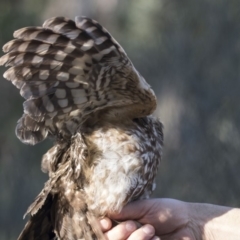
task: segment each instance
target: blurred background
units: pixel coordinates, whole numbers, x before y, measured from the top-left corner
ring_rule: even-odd
[[[167,197],[180,199],[185,201],[204,202],[239,207],[240,191],[240,70],[240,0],[234,0],[121,0],[40,0],[0,0],[0,46],[12,39],[13,31],[26,26],[41,25],[45,19],[55,16],[66,16],[72,18],[77,15],[83,15],[91,17],[97,20],[106,27],[124,48],[135,66],[152,86],[158,98],[158,107],[155,114],[160,117],[164,125],[165,140],[164,157],[160,167],[155,197]],[[22,116],[22,104],[23,100],[20,96],[18,90],[2,77],[5,68],[1,67],[0,72],[0,188],[0,240],[15,240],[26,222],[21,219],[27,208],[41,189],[47,176],[41,172],[40,166],[41,157],[52,144],[49,140],[33,147],[22,144],[16,137],[14,131],[17,120]]]

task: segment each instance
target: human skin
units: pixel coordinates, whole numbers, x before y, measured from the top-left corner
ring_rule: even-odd
[[[240,209],[202,203],[190,203],[172,199],[152,199],[146,200],[136,201],[125,206],[119,214],[112,214],[107,218],[102,219],[100,223],[105,234],[108,240],[135,240],[155,240],[159,239],[164,240],[227,240],[235,240],[240,239]],[[110,218],[122,222],[113,228],[112,226],[112,222]]]

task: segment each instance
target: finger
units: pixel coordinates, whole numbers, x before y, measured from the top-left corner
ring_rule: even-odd
[[[148,208],[153,205],[154,201],[153,199],[149,200],[141,200],[130,203],[125,206],[120,213],[113,213],[109,215],[110,217],[110,218],[118,220],[133,219],[139,219],[146,214],[146,213],[149,209]]]
[[[161,240],[160,237],[156,236],[154,236],[154,237],[150,239],[152,240]]]
[[[137,240],[135,239],[142,240],[150,240],[154,239],[155,231],[154,227],[148,224],[145,225],[135,231],[129,236],[128,240]]]
[[[137,228],[137,224],[133,221],[127,221],[119,224],[115,227],[113,228],[109,231],[105,233],[105,237],[106,236],[108,240],[124,240],[128,238]]]
[[[100,222],[101,229],[104,233],[105,232],[111,229],[112,227],[112,221],[108,218],[104,217],[106,218],[100,219],[99,223]]]

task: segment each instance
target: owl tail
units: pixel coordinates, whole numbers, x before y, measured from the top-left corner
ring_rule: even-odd
[[[76,191],[76,193],[70,201],[63,196],[59,195],[55,199],[52,206],[53,216],[52,220],[54,226],[54,230],[57,236],[57,239],[70,240],[106,240],[101,230],[97,219],[92,212],[89,211],[85,202],[80,200],[82,198],[78,195],[81,195],[80,191]]]
[[[56,236],[53,228],[51,216],[51,207],[53,200],[51,196],[49,195],[44,203],[44,205],[38,210],[36,214],[31,216],[17,240],[54,240]]]
[[[76,200],[74,199],[70,202],[65,198],[57,194],[53,196],[50,194],[45,198],[42,191],[27,211],[31,216],[20,235],[17,240],[76,240],[106,240],[100,228],[99,223],[97,219],[92,212],[89,211],[85,202],[83,201],[79,201],[79,193]]]

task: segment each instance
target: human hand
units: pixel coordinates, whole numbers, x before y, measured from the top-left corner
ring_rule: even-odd
[[[106,238],[109,240],[113,239],[116,240],[126,240],[124,239],[133,240],[160,240],[160,238],[156,236],[154,236],[155,232],[155,231],[154,227],[148,224],[142,226],[142,225],[135,221],[128,220],[120,223],[115,227],[112,228],[112,222],[109,218],[105,218],[100,220],[100,225],[101,223],[102,230],[105,234]]]
[[[122,211],[118,214],[113,214],[109,216],[112,219],[118,220],[119,221],[124,221],[115,227],[111,228],[112,226],[110,219],[105,218],[100,222],[104,232],[108,239],[120,240],[131,239],[145,240],[156,239],[166,240],[181,239],[189,239],[194,240],[200,238],[200,232],[197,230],[192,228],[189,223],[187,207],[185,202],[180,201],[172,199],[151,199],[147,200],[136,201],[131,203],[124,207]],[[136,222],[140,222],[143,226],[139,228]],[[157,238],[155,235],[159,236],[161,238]],[[135,221],[129,221],[129,219],[133,220]]]

